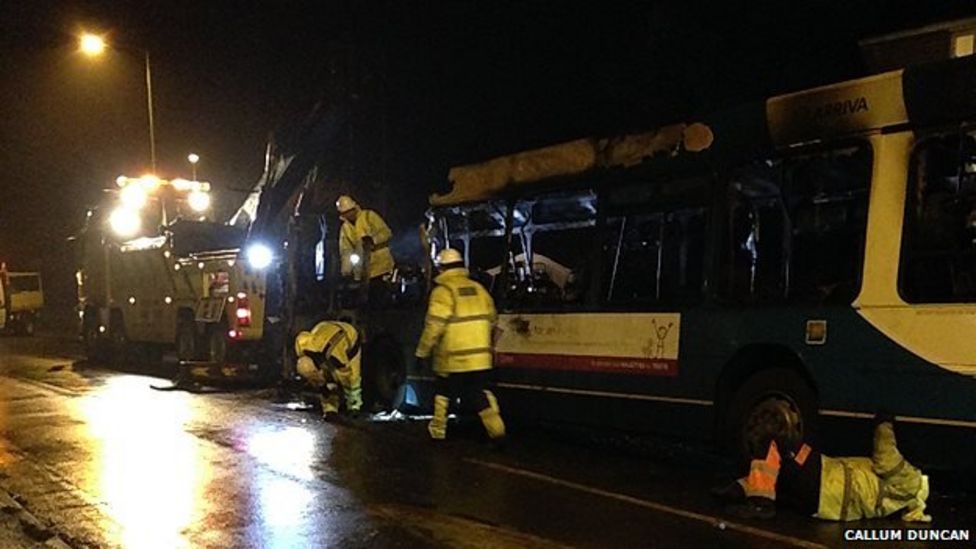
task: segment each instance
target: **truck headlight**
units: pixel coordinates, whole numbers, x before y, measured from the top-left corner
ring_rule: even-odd
[[[141,221],[138,212],[128,207],[123,206],[117,208],[110,214],[109,223],[113,231],[120,237],[130,237],[135,235],[141,229]]]
[[[256,243],[247,248],[247,259],[250,266],[256,269],[265,269],[270,265],[273,259],[273,255],[272,251],[266,244]]]
[[[188,194],[187,200],[190,207],[194,212],[201,213],[209,209],[211,202],[211,198],[209,193],[195,190]]]

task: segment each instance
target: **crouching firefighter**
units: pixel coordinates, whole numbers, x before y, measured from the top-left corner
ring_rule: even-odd
[[[752,459],[749,475],[714,493],[718,496],[736,502],[728,508],[730,513],[743,518],[773,518],[778,495],[800,511],[825,520],[845,521],[884,517],[901,512],[901,520],[929,522],[932,518],[924,513],[929,492],[928,477],[904,458],[897,447],[892,421],[878,421],[874,433],[872,457],[826,457],[805,443],[793,448],[784,440],[770,442],[765,459]]]
[[[496,398],[488,388],[489,376],[492,366],[492,334],[496,313],[492,298],[482,285],[470,279],[462,257],[456,249],[444,249],[436,256],[435,265],[439,273],[434,280],[435,286],[431,292],[424,328],[415,352],[419,368],[423,369],[428,358],[433,354],[433,370],[435,377],[434,413],[427,429],[434,440],[446,439],[448,412],[451,404],[459,398],[464,407],[474,407],[478,410],[481,421],[489,437],[497,442],[505,436],[505,427]]]
[[[339,386],[344,391],[345,409],[348,415],[354,417],[358,416],[362,406],[361,373],[361,349],[359,333],[353,325],[343,322],[325,321],[319,323],[310,331],[299,332],[295,340],[295,351],[298,358],[296,368],[298,373],[311,385],[319,390],[323,416],[328,420],[335,420],[339,414],[340,400]]]

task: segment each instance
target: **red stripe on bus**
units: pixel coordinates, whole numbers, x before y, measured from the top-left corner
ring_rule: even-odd
[[[677,376],[678,372],[678,361],[674,359],[618,357],[573,355],[516,353],[495,353],[495,366],[509,368],[525,368],[553,370],[599,372],[608,373],[623,373],[636,375]]]

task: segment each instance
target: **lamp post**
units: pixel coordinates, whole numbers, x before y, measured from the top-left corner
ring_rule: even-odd
[[[190,153],[187,158],[190,163],[192,167],[192,177],[195,182],[197,179],[197,164],[200,159],[199,155],[194,153]]]
[[[157,164],[156,159],[156,150],[154,124],[154,115],[150,58],[148,50],[143,50],[145,63],[145,74],[147,98],[147,105],[150,145],[150,154],[151,166],[153,173],[156,173]],[[106,43],[102,37],[91,33],[84,33],[79,39],[79,50],[88,57],[96,57],[102,55],[107,47]]]

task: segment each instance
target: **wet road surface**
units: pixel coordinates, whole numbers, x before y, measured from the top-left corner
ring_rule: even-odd
[[[153,377],[87,367],[64,340],[4,338],[0,340],[0,413],[3,437],[0,453],[0,487],[70,546],[135,547],[819,547],[844,545],[844,526],[783,512],[772,522],[730,520],[707,496],[707,488],[723,476],[720,461],[679,448],[662,451],[660,460],[585,443],[534,428],[516,426],[504,452],[494,451],[480,440],[476,424],[455,427],[456,441],[438,445],[426,440],[422,421],[371,422],[342,427],[320,422],[313,413],[270,404],[268,389],[197,393],[152,391]],[[935,496],[936,527],[972,527],[976,535],[976,511],[969,495]],[[857,524],[861,528],[903,528],[897,519]]]

